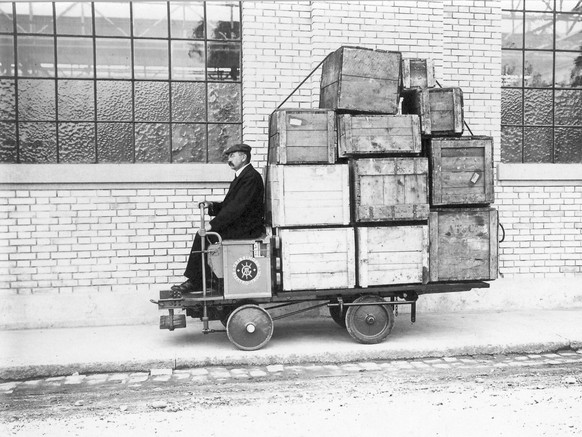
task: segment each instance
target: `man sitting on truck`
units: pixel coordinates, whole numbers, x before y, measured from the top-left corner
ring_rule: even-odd
[[[250,164],[251,156],[251,147],[246,144],[235,144],[227,149],[224,153],[228,158],[228,164],[236,173],[223,202],[204,202],[208,207],[209,215],[214,216],[205,229],[217,233],[224,239],[252,239],[261,237],[265,233],[264,218],[264,185],[260,173]],[[184,275],[188,279],[182,284],[173,286],[172,290],[183,292],[202,291],[202,273],[201,238],[198,232],[195,237]]]

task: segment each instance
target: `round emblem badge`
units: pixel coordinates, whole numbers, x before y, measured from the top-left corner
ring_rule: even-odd
[[[255,282],[260,276],[260,268],[258,262],[254,258],[246,257],[241,257],[233,263],[234,275],[235,279],[241,284],[248,285]]]

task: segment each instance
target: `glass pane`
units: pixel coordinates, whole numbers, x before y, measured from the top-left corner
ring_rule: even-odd
[[[92,35],[92,16],[91,3],[87,2],[79,2],[75,3],[69,2],[56,2],[55,5],[57,34],[78,35]]]
[[[206,87],[205,83],[177,82],[172,82],[172,119],[175,121],[185,122],[190,121],[206,121]]]
[[[94,2],[95,14],[95,34],[105,36],[130,36],[130,3],[106,2]]]
[[[12,3],[0,3],[0,32],[4,32],[13,33],[13,14]]]
[[[135,37],[168,37],[167,7],[166,3],[159,3],[155,2],[141,3],[133,2],[133,21],[134,25],[133,32]]]
[[[19,123],[19,158],[21,163],[57,163],[56,133],[56,123],[46,123],[36,122],[34,123]]]
[[[556,75],[556,87],[582,87],[582,53],[578,52],[555,52],[556,59],[555,73]]]
[[[553,9],[553,0],[525,0],[525,10],[544,11],[552,11]]]
[[[135,78],[150,79],[168,79],[168,42],[161,40],[134,40],[134,70]]]
[[[133,106],[132,99],[132,84],[128,81],[97,81],[97,119],[103,121],[132,121],[132,110]]]
[[[215,2],[207,2],[207,19],[208,39],[225,39],[227,40],[240,39],[240,15],[238,2],[227,2],[223,3]]]
[[[52,3],[48,2],[16,2],[16,13],[17,33],[24,33],[49,34],[54,34],[53,17],[53,12]]]
[[[582,14],[556,14],[556,49],[561,50],[582,50]]]
[[[39,37],[17,36],[17,58],[19,71],[19,75],[25,77],[55,77],[54,39],[51,37]]]
[[[555,90],[555,125],[559,125],[582,126],[582,90]]]
[[[240,43],[225,43],[215,42],[213,43],[208,43],[208,58],[207,63],[209,80],[238,80],[240,71]]]
[[[523,13],[519,12],[504,12],[502,14],[502,48],[516,48],[521,49],[523,46]]]
[[[205,80],[205,63],[204,42],[171,41],[172,53],[172,79],[201,80]]]
[[[133,142],[133,124],[129,123],[97,123],[97,153],[99,162],[111,162],[115,163],[128,162],[133,162],[134,143]]]
[[[241,143],[242,139],[241,126],[237,124],[208,124],[208,162],[226,162],[226,157],[223,152],[230,146],[237,143]]]
[[[135,97],[135,121],[141,121],[160,122],[169,121],[169,84],[166,82],[135,82],[134,99]]]
[[[12,122],[0,122],[0,162],[5,163],[17,163],[17,153],[16,130],[16,123]]]
[[[206,125],[202,124],[172,124],[172,162],[180,163],[183,162],[206,162],[206,154],[207,150],[206,143]]]
[[[564,163],[582,163],[582,129],[578,128],[555,128],[555,162]]]
[[[523,124],[523,104],[522,89],[502,89],[501,96],[502,100],[501,105],[501,120],[502,124]]]
[[[525,54],[525,58],[524,79],[526,87],[552,87],[552,75],[553,53],[549,52],[533,52],[527,51]]]
[[[156,162],[161,163],[170,162],[170,141],[169,124],[136,123],[135,128],[135,150],[136,162]]]
[[[12,36],[0,36],[0,76],[14,76],[14,67],[15,63],[14,58],[14,40]]]
[[[241,85],[238,83],[208,83],[208,121],[213,122],[241,122]]]
[[[502,50],[502,86],[515,86],[519,87],[523,85],[522,80],[523,80],[522,71],[522,51],[516,51]]]
[[[551,163],[552,159],[553,137],[552,128],[524,127],[524,163]]]
[[[97,78],[132,78],[131,48],[131,43],[129,39],[107,38],[95,38],[96,50]]]
[[[15,81],[8,79],[0,79],[0,119],[5,120],[16,120],[16,94]]]
[[[552,90],[526,90],[524,92],[525,97],[524,112],[525,115],[524,120],[524,124],[545,125],[551,125],[553,122],[553,94]]]
[[[522,151],[523,135],[521,127],[512,127],[502,126],[501,131],[501,161],[505,162],[522,163]]]
[[[198,38],[204,38],[204,8],[202,3],[194,3],[170,2],[170,9],[171,31],[171,38],[185,38],[189,39]]]
[[[20,120],[27,121],[43,120],[48,121],[56,120],[55,85],[55,81],[51,80],[32,80],[23,79],[18,81],[18,113]]]
[[[94,77],[93,46],[93,38],[66,37],[57,37],[58,77],[81,78],[90,78]]]
[[[58,121],[93,121],[95,117],[94,102],[94,82],[83,80],[58,80]]]
[[[562,11],[565,12],[582,12],[582,5],[581,5],[579,0],[557,0],[556,3],[556,10]]]
[[[94,123],[58,123],[59,139],[59,163],[96,163],[95,148],[95,127]]]
[[[547,49],[551,50],[553,47],[553,14],[549,13],[532,13],[526,12],[525,17],[525,48],[532,49]]]

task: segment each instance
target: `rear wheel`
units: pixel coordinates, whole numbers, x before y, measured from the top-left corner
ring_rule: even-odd
[[[345,318],[347,331],[357,342],[368,344],[374,344],[383,341],[390,333],[394,323],[394,317],[392,309],[389,305],[383,305],[378,303],[385,302],[381,297],[373,295],[366,295],[358,298],[353,302],[365,305],[352,306],[348,307]],[[364,304],[369,303],[369,305]]]
[[[264,309],[254,304],[249,304],[236,308],[230,315],[226,325],[227,335],[229,339],[237,348],[248,351],[257,350],[261,348],[268,343],[273,333],[274,328],[273,321],[269,313]]]

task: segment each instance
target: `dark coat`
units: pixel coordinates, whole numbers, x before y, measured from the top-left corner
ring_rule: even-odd
[[[265,233],[264,220],[264,186],[262,178],[258,171],[250,163],[231,183],[227,194],[222,202],[213,202],[209,209],[209,214],[214,217],[210,222],[211,230],[218,233],[225,239],[236,239],[257,238]]]

